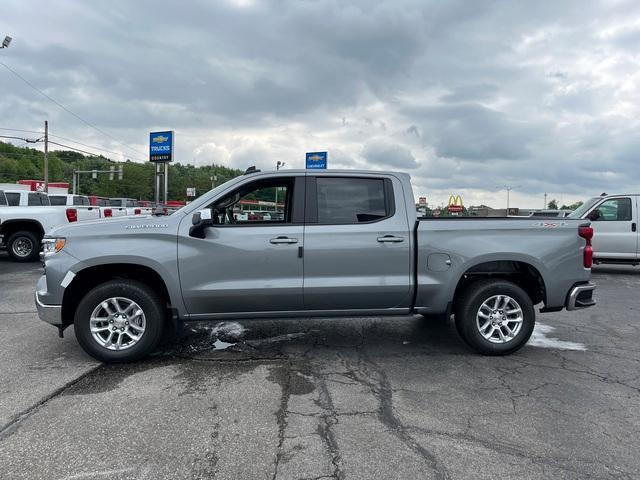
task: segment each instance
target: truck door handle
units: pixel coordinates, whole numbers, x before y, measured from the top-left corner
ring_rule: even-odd
[[[385,235],[383,236],[377,237],[377,241],[381,243],[399,243],[404,241],[404,237],[398,237],[391,235]]]
[[[632,232],[636,232],[637,231],[637,227],[636,222],[633,222],[631,226]]]
[[[270,243],[273,244],[296,244],[299,240],[295,238],[291,238],[284,236],[280,236],[275,238],[270,239]]]

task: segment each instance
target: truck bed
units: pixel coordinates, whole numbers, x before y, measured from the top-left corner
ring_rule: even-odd
[[[544,219],[527,217],[452,217],[440,218],[420,217],[416,223],[414,241],[416,245],[416,287],[415,307],[418,312],[442,311],[450,301],[451,295],[464,277],[486,271],[516,274],[523,269],[534,269],[543,281],[543,301],[546,308],[552,309],[564,306],[566,293],[576,281],[589,281],[590,269],[583,267],[583,252],[586,241],[578,235],[578,227],[589,225],[588,221],[563,218]]]

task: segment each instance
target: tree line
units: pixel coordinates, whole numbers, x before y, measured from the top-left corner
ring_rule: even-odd
[[[117,162],[103,156],[90,156],[70,150],[58,150],[49,152],[49,182],[68,182],[71,190],[74,170],[109,170],[112,166],[116,172],[112,181],[109,174],[99,174],[95,180],[91,174],[80,174],[79,194],[109,197],[127,197],[142,200],[152,200],[155,194],[154,175],[155,167],[151,162],[140,163],[131,161]],[[168,195],[170,200],[187,200],[186,189],[195,186],[198,197],[212,188],[212,178],[217,177],[214,184],[218,185],[243,173],[239,170],[216,165],[196,167],[173,162],[169,168],[169,188]],[[44,153],[32,148],[16,146],[0,141],[0,183],[14,183],[22,179],[42,180],[44,169]],[[122,166],[123,170],[123,179],[118,181],[117,171]]]

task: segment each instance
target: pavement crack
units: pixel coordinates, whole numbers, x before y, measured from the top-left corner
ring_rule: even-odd
[[[282,391],[279,408],[276,412],[276,417],[278,428],[278,441],[276,455],[274,461],[274,472],[271,480],[276,480],[278,474],[278,470],[280,462],[284,456],[283,447],[286,436],[285,434],[288,423],[288,407],[291,394],[292,375],[294,374],[291,361],[289,361],[284,365],[273,369],[271,374],[281,386]]]
[[[386,372],[367,356],[359,347],[358,349],[361,368],[351,368],[347,375],[369,388],[378,401],[379,406],[377,413],[379,419],[396,438],[425,461],[433,471],[438,479],[449,479],[450,476],[446,468],[433,453],[428,450],[413,438],[406,427],[395,414],[393,404],[393,390],[387,376]]]
[[[38,402],[25,410],[15,415],[13,419],[0,427],[0,442],[5,440],[15,433],[19,428],[22,423],[53,399],[62,394],[68,389],[72,387],[91,374],[95,372],[103,366],[101,363],[88,370],[76,378],[70,381],[43,398]]]
[[[317,430],[318,434],[324,443],[331,458],[331,462],[333,466],[333,474],[329,478],[334,478],[340,480],[345,479],[345,474],[342,467],[342,458],[338,444],[332,427],[338,422],[338,416],[330,392],[324,379],[319,379],[318,384],[319,397],[316,403],[323,409],[325,413],[321,414]]]

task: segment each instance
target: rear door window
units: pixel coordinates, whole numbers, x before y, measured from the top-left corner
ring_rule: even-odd
[[[390,200],[390,192],[388,195],[384,179],[372,178],[340,177],[319,177],[317,179],[317,224],[353,224],[377,221],[392,215]]]
[[[38,193],[28,193],[28,206],[47,206],[51,205],[48,197],[46,194]]]
[[[66,197],[64,196],[60,196],[52,195],[54,196],[49,196],[50,204],[53,205],[66,205]]]
[[[20,194],[16,192],[7,192],[6,195],[7,202],[9,206],[19,206],[20,198]]]

